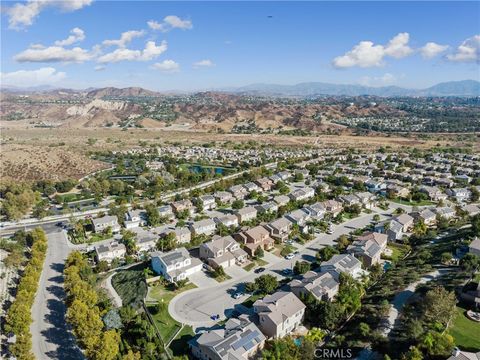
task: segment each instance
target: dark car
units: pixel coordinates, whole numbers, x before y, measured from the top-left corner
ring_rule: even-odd
[[[253,271],[256,273],[261,273],[265,271],[266,269],[264,267],[260,267],[256,269]]]

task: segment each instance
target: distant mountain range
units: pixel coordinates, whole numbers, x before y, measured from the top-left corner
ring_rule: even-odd
[[[480,82],[473,80],[464,80],[460,81],[444,82],[425,89],[409,89],[396,86],[374,87],[350,84],[336,84],[317,82],[310,82],[291,85],[267,84],[260,83],[241,87],[217,89],[213,92],[221,92],[237,94],[247,94],[263,96],[300,97],[325,96],[360,96],[364,95],[386,97],[409,96],[458,96],[475,97],[480,96]],[[13,86],[3,85],[1,89],[3,91],[14,92],[18,93],[25,92],[35,92],[39,93],[50,92],[70,92],[83,93],[88,97],[98,98],[111,97],[136,97],[140,96],[151,97],[157,97],[168,94],[178,94],[187,92],[157,92],[138,87],[116,88],[112,87],[100,88],[91,88],[83,90],[75,90],[55,88],[50,86],[42,86],[26,88],[22,88]]]
[[[354,96],[369,95],[386,97],[397,96],[480,96],[480,82],[473,80],[465,80],[461,81],[444,82],[425,89],[408,89],[395,86],[377,87],[373,87],[349,84],[335,84],[316,82],[301,83],[294,85],[261,84],[254,84],[229,90],[230,92],[262,95],[279,96],[298,96],[302,97],[311,96],[330,95],[343,96]]]

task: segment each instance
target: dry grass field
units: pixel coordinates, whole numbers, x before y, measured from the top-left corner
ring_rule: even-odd
[[[24,180],[78,178],[107,166],[103,163],[95,161],[89,158],[89,152],[101,150],[119,150],[144,145],[178,142],[188,144],[201,144],[209,142],[226,143],[243,143],[251,141],[261,145],[290,146],[302,146],[309,145],[319,147],[331,147],[338,148],[351,147],[367,150],[389,145],[393,148],[415,147],[420,148],[429,148],[438,144],[459,146],[463,143],[453,135],[438,135],[435,139],[427,140],[394,136],[382,136],[324,135],[307,137],[297,136],[262,135],[242,134],[221,134],[196,131],[179,131],[163,129],[130,129],[126,131],[112,128],[89,128],[77,129],[55,128],[19,128],[2,128],[1,133],[0,165],[2,179]],[[478,147],[478,141],[474,146]]]

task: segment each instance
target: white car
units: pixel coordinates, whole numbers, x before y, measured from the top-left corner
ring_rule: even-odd
[[[287,255],[286,254],[285,259],[290,260],[294,258],[295,254],[291,253]]]
[[[242,295],[243,297],[243,293],[239,292],[235,293],[233,295],[234,300],[235,299],[239,299]]]

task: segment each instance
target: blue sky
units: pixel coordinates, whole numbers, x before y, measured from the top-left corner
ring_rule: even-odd
[[[444,81],[471,79],[480,80],[479,62],[480,42],[480,2],[201,2],[108,1],[74,0],[62,3],[47,0],[42,2],[2,2],[1,46],[2,84],[7,85],[29,86],[48,85],[81,88],[108,86],[140,86],[156,90],[194,90],[247,85],[253,83],[269,83],[290,84],[312,81],[361,84],[374,86],[393,85],[416,88],[426,87]],[[124,41],[107,41],[119,39],[125,31]]]

